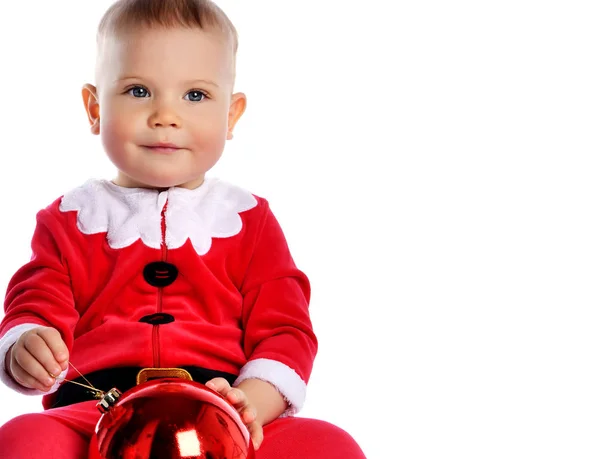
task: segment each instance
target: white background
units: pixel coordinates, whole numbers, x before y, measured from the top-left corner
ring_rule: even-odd
[[[237,89],[248,94],[249,107],[214,174],[268,197],[285,231],[298,265],[310,275],[313,287],[312,315],[321,344],[303,415],[329,420],[354,435],[369,459],[406,458],[600,458],[600,311],[599,125],[600,121],[600,12],[594,1],[343,1],[305,0],[301,2],[231,0],[219,2],[240,30]],[[89,131],[78,89],[93,78],[95,27],[109,0],[5,2],[0,8],[0,177],[4,192],[1,232],[4,247],[0,271],[0,287],[4,290],[12,273],[27,260],[35,213],[64,192],[91,177],[112,177],[112,167]],[[39,409],[39,399],[27,399],[0,388],[0,424],[17,414]]]

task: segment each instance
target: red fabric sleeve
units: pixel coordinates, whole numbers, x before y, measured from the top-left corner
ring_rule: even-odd
[[[69,349],[73,347],[73,334],[79,315],[75,308],[69,273],[63,250],[68,247],[69,241],[58,215],[46,208],[38,213],[36,227],[31,241],[32,259],[16,272],[9,283],[4,305],[5,315],[0,326],[0,337],[4,336],[10,329],[22,324],[37,324],[58,329]]]
[[[243,309],[244,351],[249,360],[268,359],[282,363],[296,372],[304,382],[308,382],[317,350],[318,344],[309,315],[310,285],[307,276],[297,268],[290,253],[288,245],[281,228],[266,201],[264,201],[265,210],[261,228],[258,233],[255,249],[249,264],[241,290],[243,297]]]

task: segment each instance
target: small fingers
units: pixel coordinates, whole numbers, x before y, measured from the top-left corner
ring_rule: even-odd
[[[25,387],[37,389],[45,392],[49,391],[56,380],[49,376],[45,368],[23,347],[19,347],[14,348],[10,371],[13,377],[18,383]]]
[[[248,405],[248,400],[246,394],[242,390],[235,388],[231,388],[225,395],[227,400],[241,413]]]
[[[211,389],[219,393],[226,398],[229,402],[233,404],[237,407],[244,406],[247,404],[247,399],[245,393],[239,389],[235,388],[232,388],[228,381],[223,378],[215,378],[207,382],[205,385]]]
[[[252,423],[256,420],[257,415],[255,409],[249,405],[247,405],[239,412],[244,424],[248,425]]]
[[[61,367],[56,360],[52,352],[45,341],[40,335],[33,333],[24,337],[23,342],[23,346],[28,353],[35,359],[46,372],[46,376],[49,374],[56,378],[62,371]],[[26,358],[25,362],[18,362],[26,370],[30,369],[26,365],[32,365],[30,361]],[[41,376],[30,372],[37,379],[41,381]],[[32,366],[31,369],[36,369],[38,366]]]
[[[38,335],[42,338],[50,350],[54,358],[61,368],[61,371],[66,369],[68,365],[69,354],[68,349],[61,336],[59,331],[53,328],[44,328],[38,331]]]
[[[225,397],[231,388],[231,387],[228,381],[224,378],[218,377],[208,381],[205,385],[211,389],[219,393]]]
[[[255,449],[258,449],[262,443],[264,438],[263,433],[263,429],[260,424],[256,422],[252,422],[251,424],[247,425],[248,430],[250,434],[251,438],[253,444]]]
[[[207,382],[206,386],[222,395],[230,403],[235,407],[244,423],[248,428],[251,434],[256,449],[262,442],[262,427],[256,422],[257,414],[255,408],[249,402],[245,392],[237,388],[232,388],[228,382],[223,378],[216,378]]]

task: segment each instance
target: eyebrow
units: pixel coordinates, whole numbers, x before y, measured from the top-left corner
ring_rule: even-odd
[[[219,85],[212,81],[208,80],[201,79],[197,79],[195,80],[190,80],[183,83],[187,86],[192,85],[196,83],[201,83],[211,85],[219,89]],[[136,76],[126,76],[128,77],[124,77],[116,79],[115,82],[119,82],[129,80],[144,80],[144,78]]]
[[[211,80],[198,79],[196,80],[192,80],[185,82],[187,86],[188,85],[192,85],[196,83],[201,83],[210,85],[214,86],[218,88],[220,86]]]

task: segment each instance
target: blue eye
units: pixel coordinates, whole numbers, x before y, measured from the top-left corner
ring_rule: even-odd
[[[203,100],[206,96],[202,91],[196,90],[192,90],[186,94],[185,99],[194,102],[199,102]]]
[[[146,88],[145,88],[141,86],[137,86],[128,90],[127,93],[132,95],[137,98],[142,98],[149,97],[149,93]]]

